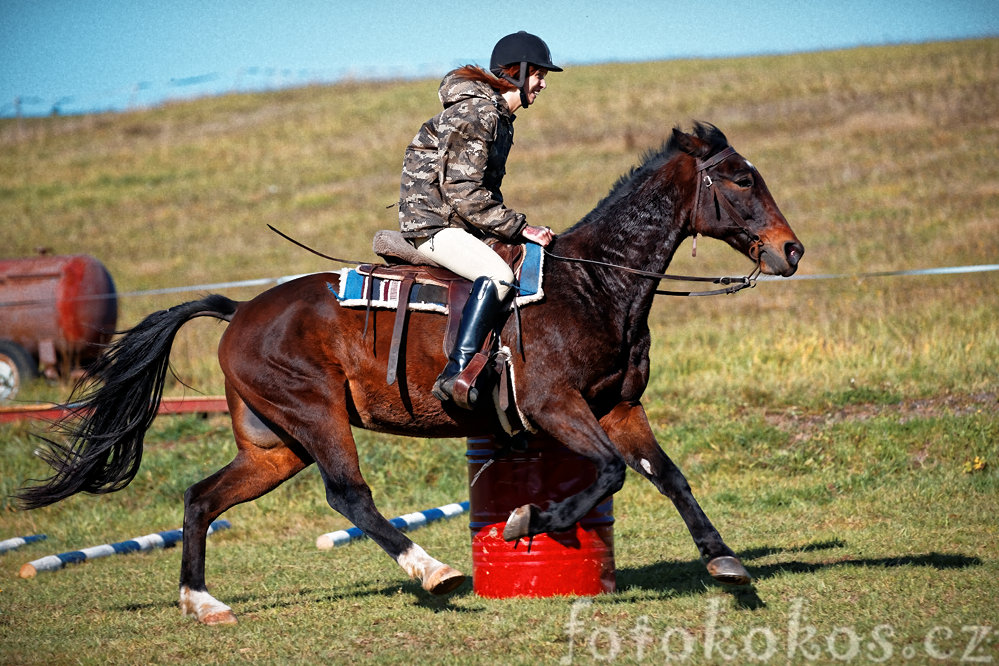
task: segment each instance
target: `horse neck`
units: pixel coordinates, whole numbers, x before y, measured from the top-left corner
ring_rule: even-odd
[[[693,187],[679,181],[674,164],[668,164],[640,182],[626,184],[626,192],[615,192],[575,226],[559,236],[553,250],[555,254],[582,258],[662,274],[671,261],[679,244],[690,234],[688,221]],[[566,286],[585,294],[599,295],[607,306],[614,304],[627,304],[648,310],[658,284],[656,280],[612,268],[585,267],[563,272],[578,276]]]

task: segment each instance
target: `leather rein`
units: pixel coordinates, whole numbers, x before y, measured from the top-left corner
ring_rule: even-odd
[[[670,280],[688,282],[704,282],[726,286],[717,289],[696,291],[655,290],[654,295],[681,296],[709,296],[735,293],[743,289],[756,287],[756,278],[762,273],[760,251],[762,240],[748,228],[744,219],[725,196],[718,193],[708,172],[736,152],[732,147],[728,147],[707,160],[697,159],[696,166],[697,181],[695,197],[695,219],[702,206],[701,194],[702,186],[713,194],[715,214],[717,221],[721,222],[721,209],[723,208],[735,227],[747,235],[754,242],[749,251],[756,250],[756,268],[745,277],[708,277],[677,275],[653,272],[601,261],[557,255],[545,250],[546,255],[557,260],[599,266],[658,280]]]
[[[678,291],[657,289],[653,294],[658,295],[694,297],[733,294],[746,288],[755,288],[757,278],[762,273],[760,250],[762,240],[748,228],[744,219],[725,196],[718,193],[708,172],[730,156],[735,154],[735,150],[729,146],[707,160],[696,159],[696,173],[698,177],[695,196],[695,220],[702,207],[701,193],[703,189],[712,193],[716,220],[721,222],[721,209],[724,208],[734,227],[749,236],[753,243],[750,252],[755,249],[757,266],[745,277],[709,277],[678,275],[652,272],[597,260],[557,255],[544,248],[545,255],[557,260],[573,263],[585,264],[608,268],[657,280],[669,280],[687,282],[698,282],[724,285],[717,289],[697,291]],[[341,263],[360,264],[364,262],[336,258],[322,253],[294,239],[269,224],[270,229],[290,242],[323,258]]]

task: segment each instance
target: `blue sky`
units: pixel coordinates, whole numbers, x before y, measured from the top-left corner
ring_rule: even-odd
[[[781,53],[883,44],[999,35],[999,0],[894,0],[887,2],[852,0],[742,0],[737,3],[698,3],[690,0],[525,2],[447,3],[370,1],[267,0],[0,0],[0,115],[13,115],[15,98],[20,98],[23,114],[47,113],[55,106],[66,112],[153,104],[163,99],[351,77],[360,78],[439,76],[453,66],[468,63],[487,64],[492,44],[504,34],[522,29],[537,33],[549,43],[556,63],[574,64]]]

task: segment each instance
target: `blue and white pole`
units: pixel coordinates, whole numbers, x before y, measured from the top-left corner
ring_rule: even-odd
[[[24,545],[44,540],[48,537],[42,533],[38,535],[33,535],[11,538],[0,541],[0,553],[19,548]]]
[[[458,502],[393,518],[389,522],[398,529],[405,532],[418,529],[430,523],[443,519],[449,519],[467,512],[469,508],[469,501]],[[341,530],[321,535],[317,538],[316,545],[318,549],[330,549],[351,543],[364,537],[364,533],[356,526],[345,530]]]
[[[121,542],[96,546],[77,551],[72,551],[44,557],[26,564],[21,567],[19,574],[20,578],[32,578],[40,571],[54,571],[62,568],[67,564],[78,563],[93,559],[109,556],[172,546],[182,538],[182,529],[175,529],[139,537]],[[226,520],[217,520],[211,524],[208,531],[209,535],[216,531],[229,528],[231,524]]]

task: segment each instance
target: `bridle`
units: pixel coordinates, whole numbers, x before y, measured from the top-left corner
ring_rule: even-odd
[[[719,196],[717,189],[713,188],[714,182],[707,172],[735,153],[734,147],[729,146],[712,157],[706,160],[696,159],[696,172],[698,176],[695,195],[695,216],[703,210],[701,203],[702,184],[712,193],[715,213],[717,223],[721,221],[721,209],[724,208],[731,222],[730,228],[736,228],[749,237],[752,243],[750,247],[750,257],[756,261],[759,269],[760,253],[763,243],[760,237],[749,229],[745,220],[741,215],[724,195]],[[755,249],[756,257],[752,257]]]
[[[688,291],[656,290],[654,295],[683,296],[707,296],[736,293],[742,289],[756,287],[756,280],[762,271],[761,260],[762,240],[747,225],[745,220],[726,197],[713,188],[714,181],[710,178],[709,171],[736,152],[732,147],[728,147],[706,160],[696,159],[696,169],[697,179],[693,217],[695,221],[709,200],[702,202],[702,191],[712,193],[716,221],[721,222],[722,208],[732,223],[730,226],[738,229],[749,237],[752,242],[750,249],[750,259],[755,254],[756,267],[745,277],[707,277],[665,274],[642,270],[616,264],[589,259],[569,257],[554,254],[545,249],[545,254],[557,260],[605,267],[653,279],[692,282],[704,282],[726,286],[718,289],[699,291]]]

